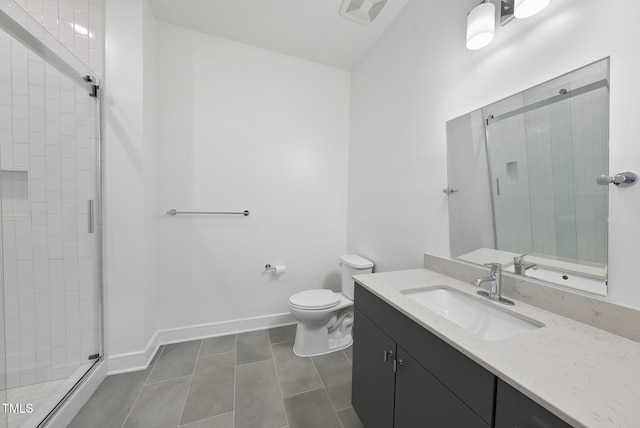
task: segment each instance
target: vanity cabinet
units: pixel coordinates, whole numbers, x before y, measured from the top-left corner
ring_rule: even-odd
[[[352,405],[366,428],[414,428],[418,426],[432,426],[442,428],[486,428],[492,426],[495,391],[495,376],[356,283],[355,300],[355,336],[353,352]]]
[[[352,394],[352,404],[365,428],[407,428],[426,427],[449,428],[570,428],[571,426],[504,382],[460,352],[361,286],[356,282],[355,293]]]
[[[495,428],[571,428],[571,426],[557,417],[509,385],[498,379],[497,390]]]

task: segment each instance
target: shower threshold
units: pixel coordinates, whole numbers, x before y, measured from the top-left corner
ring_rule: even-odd
[[[95,362],[89,362],[78,367],[69,377],[15,388],[11,388],[6,391],[8,403],[17,404],[21,405],[24,413],[14,412],[6,412],[7,419],[0,419],[0,428],[34,428],[38,426],[76,384],[92,366]],[[28,413],[28,405],[32,409],[32,413]]]

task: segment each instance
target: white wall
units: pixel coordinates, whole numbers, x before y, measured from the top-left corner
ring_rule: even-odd
[[[288,314],[287,300],[294,292],[310,288],[339,286],[339,257],[346,249],[349,77],[348,72],[173,26],[158,23],[159,185],[159,236],[160,330],[187,329],[173,337],[177,339],[189,337],[188,327],[223,323],[227,329],[241,328],[243,319],[262,317],[261,323],[275,322],[280,314]],[[171,208],[190,211],[221,211],[250,210],[251,216],[168,216],[164,213]],[[265,263],[287,265],[287,272],[279,278],[263,273]]]
[[[143,75],[144,79],[143,90],[144,105],[143,128],[144,173],[143,180],[145,188],[143,206],[145,220],[144,225],[144,235],[148,242],[146,242],[146,250],[141,256],[143,263],[143,268],[147,276],[144,301],[146,306],[144,323],[145,343],[149,343],[157,331],[158,327],[158,315],[157,311],[160,294],[158,290],[158,226],[157,215],[158,193],[158,134],[157,111],[158,107],[157,88],[157,23],[152,10],[147,0],[145,0],[143,6]]]
[[[145,79],[154,75],[144,68],[153,56],[144,45],[145,38],[153,37],[153,29],[145,32],[145,27],[149,22],[149,9],[144,4],[146,0],[109,0],[105,6],[106,37],[104,106],[105,206],[105,299],[107,350],[110,372],[144,365],[153,350],[151,339],[157,330],[155,318],[157,307],[154,297],[157,293],[157,279],[155,214],[149,207],[155,204],[155,179],[154,116],[145,99],[153,100],[153,88],[145,84]]]
[[[353,74],[351,98],[351,138],[350,145],[348,250],[360,253],[376,261],[379,271],[422,266],[422,252],[449,255],[446,196],[440,190],[446,186],[446,121],[604,57],[611,56],[610,171],[640,171],[640,147],[637,143],[640,109],[637,96],[640,85],[637,77],[640,64],[636,43],[640,35],[635,19],[640,13],[640,3],[633,0],[617,1],[615,13],[609,3],[598,0],[555,1],[538,16],[498,28],[494,42],[478,52],[465,49],[466,13],[478,3],[474,0],[457,2],[411,1]],[[635,265],[640,232],[636,222],[640,201],[640,186],[624,189],[610,188],[609,268],[610,300],[640,307],[640,294]]]

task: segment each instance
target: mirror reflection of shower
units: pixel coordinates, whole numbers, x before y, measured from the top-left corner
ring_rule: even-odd
[[[605,267],[607,251],[607,188],[597,185],[596,178],[608,169],[608,72],[595,65],[559,80],[523,93],[518,97],[523,107],[511,108],[517,100],[509,99],[484,108],[487,119],[487,145],[495,226],[496,248],[521,254],[535,253],[574,263]]]

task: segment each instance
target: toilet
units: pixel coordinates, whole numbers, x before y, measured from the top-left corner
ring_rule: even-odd
[[[373,268],[373,263],[357,255],[342,255],[341,260],[341,292],[337,293],[326,289],[315,289],[303,291],[292,295],[289,300],[289,310],[293,317],[298,321],[293,349],[296,355],[304,357],[326,354],[346,348],[352,344],[354,284],[353,275],[371,273]]]

